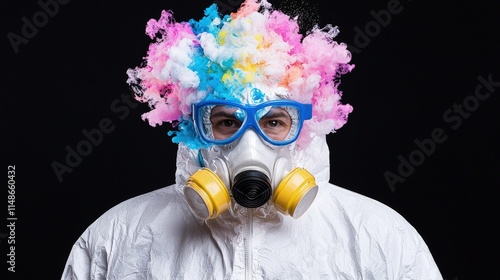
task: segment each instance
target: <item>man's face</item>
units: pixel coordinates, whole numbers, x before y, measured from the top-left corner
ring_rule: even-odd
[[[246,118],[255,118],[256,116],[246,116],[245,112],[238,108],[225,105],[215,106],[211,111],[210,116],[210,121],[212,125],[212,129],[215,139],[223,140],[228,138],[235,134],[240,128]],[[285,139],[289,133],[292,125],[292,119],[287,110],[281,107],[271,107],[264,110],[265,114],[260,117],[257,116],[257,122],[262,132],[270,138],[274,140],[280,141]]]

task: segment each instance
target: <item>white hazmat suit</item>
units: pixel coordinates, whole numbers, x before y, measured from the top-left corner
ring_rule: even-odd
[[[128,200],[111,209],[90,225],[75,244],[68,259],[62,279],[297,279],[419,279],[443,279],[427,246],[415,229],[400,215],[386,206],[374,200],[329,183],[329,153],[325,138],[316,138],[307,153],[299,156],[299,164],[314,173],[319,189],[316,199],[304,215],[298,219],[282,215],[268,205],[257,209],[244,208],[233,203],[231,210],[225,212],[215,219],[202,222],[191,213],[182,193],[183,183],[196,167],[188,150],[180,146],[177,161],[177,184],[154,191]]]
[[[173,141],[179,143],[175,184],[122,202],[105,213],[89,226],[73,246],[62,275],[63,280],[110,279],[120,280],[137,279],[351,279],[398,279],[433,280],[442,278],[427,246],[415,229],[395,211],[374,200],[329,183],[330,175],[330,157],[325,135],[342,127],[353,107],[340,103],[339,77],[353,69],[347,47],[332,40],[339,31],[329,24],[323,30],[317,27],[302,39],[296,19],[272,9],[267,1],[245,0],[238,12],[221,18],[214,4],[208,8],[202,20],[176,23],[169,12],[164,11],[159,21],[149,20],[146,30],[151,37],[161,36],[149,49],[144,66],[129,70],[129,79],[138,100],[149,104],[152,110],[144,115],[152,126],[166,122],[179,122]],[[200,171],[211,180],[196,178]]]

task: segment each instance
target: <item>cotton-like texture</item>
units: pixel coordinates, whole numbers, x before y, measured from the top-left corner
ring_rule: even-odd
[[[345,44],[336,42],[334,38],[339,32],[338,28],[330,25],[321,28],[316,26],[305,36],[300,35],[297,20],[273,8],[267,1],[246,0],[237,12],[223,16],[218,13],[217,5],[213,4],[205,10],[205,16],[199,20],[192,19],[187,22],[176,22],[171,11],[163,11],[159,20],[152,19],[147,23],[146,32],[154,41],[150,46],[143,66],[128,70],[128,82],[135,91],[138,100],[149,104],[152,110],[143,115],[150,125],[155,126],[167,122],[179,124],[179,129],[169,134],[176,135],[173,140],[177,143],[183,143],[193,148],[205,147],[192,130],[191,105],[205,99],[213,98],[245,102],[249,102],[244,95],[245,90],[256,88],[266,91],[266,100],[277,99],[289,99],[313,105],[313,118],[304,124],[304,130],[298,142],[299,146],[307,145],[311,139],[311,134],[325,135],[343,127],[353,106],[341,103],[342,92],[338,89],[341,76],[353,69],[354,65],[350,64],[351,56]]]

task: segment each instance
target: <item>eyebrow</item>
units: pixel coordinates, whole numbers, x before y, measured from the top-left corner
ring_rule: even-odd
[[[217,112],[213,114],[211,114],[210,118],[219,117],[224,117],[237,119],[235,115],[233,114],[235,113],[229,113],[224,111],[220,111],[218,112]]]
[[[287,118],[291,119],[291,116],[287,113],[286,113],[281,110],[277,111],[278,110],[271,110],[265,115],[260,119],[278,118],[283,117],[283,118]]]

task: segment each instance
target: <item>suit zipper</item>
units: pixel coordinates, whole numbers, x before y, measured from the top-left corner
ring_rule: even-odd
[[[253,263],[253,242],[252,238],[253,234],[253,222],[252,209],[247,209],[246,226],[246,230],[245,251],[245,279],[250,280],[252,279]]]

